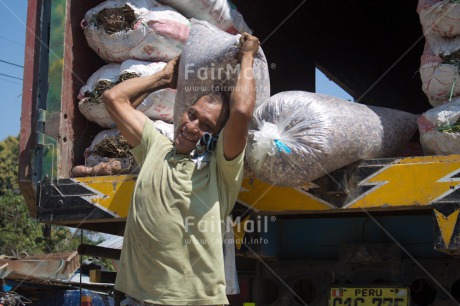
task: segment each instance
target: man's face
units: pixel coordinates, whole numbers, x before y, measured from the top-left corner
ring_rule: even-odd
[[[211,97],[207,96],[203,96],[183,114],[175,137],[174,143],[177,153],[182,154],[188,154],[194,150],[199,139],[203,136],[205,132],[209,132],[215,136],[220,131],[224,115],[222,111],[222,103],[213,103],[210,101]]]

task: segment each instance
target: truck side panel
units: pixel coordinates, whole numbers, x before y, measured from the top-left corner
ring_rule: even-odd
[[[36,217],[37,213],[35,199],[36,190],[33,181],[34,172],[33,157],[36,141],[35,129],[36,121],[36,101],[38,98],[40,56],[41,34],[44,25],[42,21],[43,1],[28,1],[26,42],[24,68],[22,109],[21,113],[19,171],[19,186],[27,204],[30,213],[32,217]]]

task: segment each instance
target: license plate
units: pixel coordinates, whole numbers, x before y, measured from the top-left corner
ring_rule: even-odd
[[[331,288],[330,301],[330,306],[409,306],[409,288],[381,287],[337,287],[335,288]]]

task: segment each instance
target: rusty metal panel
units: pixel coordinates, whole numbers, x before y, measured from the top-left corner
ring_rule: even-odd
[[[71,276],[80,266],[78,252],[73,252],[59,253],[34,255],[23,257],[6,257],[0,258],[0,266],[7,265],[2,269],[0,271],[0,278],[20,278],[23,276],[30,278],[46,279],[48,278],[64,280],[68,280]]]
[[[43,1],[38,0],[28,2],[26,41],[24,65],[23,92],[21,116],[20,139],[19,172],[19,186],[28,206],[29,212],[32,217],[36,217],[35,188],[33,181],[34,170],[33,161],[33,151],[35,147],[35,130],[36,102],[38,90],[39,74],[40,40],[42,27],[40,22],[43,6]]]

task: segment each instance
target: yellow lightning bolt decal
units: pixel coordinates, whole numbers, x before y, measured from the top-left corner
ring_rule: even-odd
[[[119,175],[117,176],[85,177],[77,178],[75,180],[100,193],[98,196],[93,196],[88,198],[93,204],[98,205],[104,208],[122,218],[127,218],[129,207],[131,203],[131,199],[134,188],[136,176],[126,175]]]
[[[359,185],[375,185],[379,186],[371,190],[348,205],[347,208],[394,207],[399,206],[428,205],[435,200],[443,197],[455,190],[460,183],[457,179],[449,179],[449,177],[460,171],[460,160],[447,156],[429,156],[425,157],[416,157],[404,158],[380,171]]]
[[[448,248],[456,225],[459,213],[458,209],[448,216],[444,216],[442,213],[435,209],[434,210],[434,211],[440,230],[444,243],[446,248]]]
[[[239,194],[238,201],[253,209],[259,211],[290,211],[329,210],[335,208],[333,205],[314,197],[314,196],[298,188],[273,186],[256,179],[255,180],[243,179],[242,190]]]

